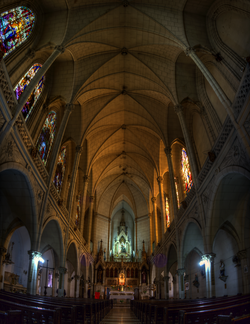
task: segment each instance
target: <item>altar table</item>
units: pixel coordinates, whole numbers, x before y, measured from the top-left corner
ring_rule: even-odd
[[[115,291],[110,291],[110,299],[115,299],[120,300],[125,299],[125,300],[127,299],[134,300],[134,292],[124,291],[125,292]]]

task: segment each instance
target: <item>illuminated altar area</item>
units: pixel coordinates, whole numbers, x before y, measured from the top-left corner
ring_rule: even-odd
[[[117,236],[114,236],[115,234],[115,230],[113,230],[113,242],[113,246],[111,254],[113,258],[114,261],[120,261],[122,257],[124,261],[131,260],[133,256],[133,252],[132,239],[134,233],[133,232],[133,226],[131,225],[128,227],[126,224],[124,217],[125,210],[123,208],[121,212],[122,214],[120,224],[117,231]],[[114,222],[114,226],[115,228],[115,224]]]

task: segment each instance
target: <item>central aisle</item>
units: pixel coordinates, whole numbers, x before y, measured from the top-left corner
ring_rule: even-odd
[[[131,311],[130,307],[114,307],[101,322],[102,324],[117,323],[127,323],[131,324],[136,323],[136,324],[140,323],[138,319],[136,318],[135,314]]]

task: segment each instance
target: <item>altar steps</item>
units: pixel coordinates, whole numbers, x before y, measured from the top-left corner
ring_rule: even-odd
[[[112,309],[111,310],[104,318],[101,322],[101,324],[118,323],[122,323],[122,324],[126,323],[131,324],[137,324],[141,323],[135,315],[131,310],[130,307],[116,307]]]

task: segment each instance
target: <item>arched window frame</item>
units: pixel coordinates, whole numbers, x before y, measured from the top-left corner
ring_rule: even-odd
[[[12,52],[29,38],[31,34],[34,29],[34,26],[36,21],[36,17],[35,13],[31,9],[24,6],[20,6],[13,8],[3,12],[0,15],[0,50],[4,53],[3,57],[5,57]]]
[[[42,161],[44,164],[46,166],[53,143],[55,137],[56,127],[56,113],[53,111],[51,111],[47,116],[41,132],[39,137],[37,141],[37,148]],[[45,133],[48,128],[49,130],[49,137],[46,144],[47,152],[46,152],[44,157],[41,156],[41,151],[44,146],[42,146],[42,143],[44,142],[41,142],[43,138],[42,137],[45,132]]]
[[[43,76],[38,83],[32,92],[26,103],[22,109],[23,116],[25,120],[26,122],[27,120],[31,114],[38,100],[39,99],[44,88],[45,76]],[[42,66],[41,64],[35,62],[25,74],[19,81],[15,87],[14,90],[16,97],[18,101],[25,89],[29,84],[34,77],[37,72]]]
[[[75,225],[78,226],[79,226],[80,222],[80,218],[81,206],[81,194],[79,193],[76,197],[77,206],[76,207],[76,212]]]
[[[180,208],[180,201],[178,187],[177,180],[176,176],[174,179],[175,183],[176,195],[178,208]]]
[[[189,159],[185,148],[183,147],[181,151],[181,170],[184,187],[186,194],[190,191],[193,185],[191,169],[190,170]]]
[[[65,173],[66,165],[66,146],[63,146],[61,149],[58,159],[58,161],[55,175],[54,180],[54,184],[59,194],[60,194],[62,187]],[[62,178],[60,182],[61,183],[59,183],[57,175],[58,171],[59,166],[60,167],[60,163],[62,165],[62,169],[61,174],[62,172]]]

